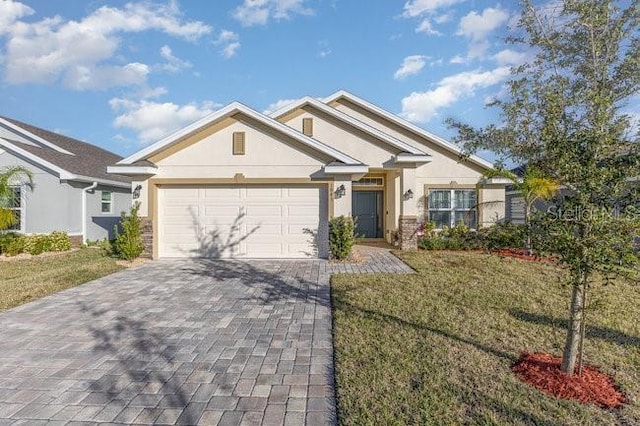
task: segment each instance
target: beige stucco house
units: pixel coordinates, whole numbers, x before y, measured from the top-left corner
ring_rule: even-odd
[[[482,180],[482,172],[492,165],[474,155],[462,162],[458,147],[348,92],[340,91],[323,100],[307,97],[267,116],[239,103],[233,103],[145,148],[109,168],[109,172],[133,177],[134,201],[140,202],[140,213],[148,227],[147,241],[153,257],[178,257],[201,256],[262,258],[327,256],[328,220],[336,215],[357,216],[359,234],[366,238],[397,242],[404,249],[416,248],[418,226],[429,219],[449,227],[461,219],[474,229],[504,218],[504,182]]]

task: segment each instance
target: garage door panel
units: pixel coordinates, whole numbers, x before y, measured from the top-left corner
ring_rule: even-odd
[[[326,234],[327,222],[327,186],[274,187],[254,186],[221,187],[216,186],[196,188],[195,187],[160,187],[158,203],[159,213],[159,256],[164,257],[183,257],[202,256],[274,258],[279,257],[317,257],[313,234],[318,232]],[[326,250],[321,249],[321,255],[326,256]]]
[[[276,199],[283,198],[283,192],[282,188],[256,187],[246,187],[246,197],[251,200],[252,199],[267,199],[271,200]]]
[[[257,204],[256,205],[248,204],[245,210],[245,213],[248,218],[256,219],[263,218],[280,218],[283,214],[284,206],[277,205]],[[250,199],[248,203],[251,203]]]
[[[210,204],[204,204],[203,207],[203,212],[200,216],[221,218],[222,217],[235,219],[241,214],[241,208],[237,206],[229,206]]]
[[[242,188],[235,188],[219,187],[214,188],[204,188],[200,190],[203,194],[203,198],[208,199],[221,199],[225,200],[230,199],[241,199]]]

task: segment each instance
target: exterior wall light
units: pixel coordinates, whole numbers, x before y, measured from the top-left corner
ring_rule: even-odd
[[[344,185],[345,184],[341,184],[335,191],[335,198],[337,199],[341,198],[346,195],[346,189]]]
[[[404,197],[404,200],[409,200],[413,198],[414,196],[414,194],[412,190],[410,189],[406,191],[403,197]]]
[[[132,195],[132,197],[134,200],[139,198],[141,192],[142,186],[138,184],[134,189]]]

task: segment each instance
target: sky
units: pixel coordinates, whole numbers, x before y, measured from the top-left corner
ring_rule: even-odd
[[[443,122],[451,116],[479,127],[497,121],[497,111],[484,105],[503,92],[510,66],[525,61],[527,56],[502,41],[518,14],[514,3],[478,0],[223,0],[91,0],[0,0],[0,114],[86,141],[126,156],[230,102],[239,101],[259,111],[270,111],[302,96],[325,97],[343,88],[442,137],[451,138],[454,134]]]

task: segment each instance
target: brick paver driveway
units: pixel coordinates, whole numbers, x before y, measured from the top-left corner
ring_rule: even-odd
[[[329,278],[332,272],[411,272],[409,268],[385,250],[375,249],[365,254],[366,262],[356,265],[337,265],[322,261],[256,261],[240,262],[203,260],[158,261],[112,275],[4,312],[0,314],[0,424],[94,424],[99,423],[186,424],[331,424],[335,422]]]

